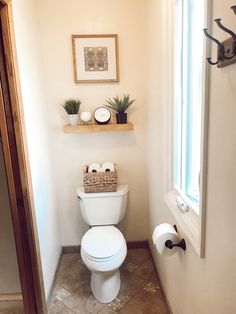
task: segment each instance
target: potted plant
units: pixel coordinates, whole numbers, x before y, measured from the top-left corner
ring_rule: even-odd
[[[116,112],[116,118],[117,124],[122,124],[127,123],[127,115],[126,110],[136,101],[134,100],[130,100],[130,96],[129,94],[125,95],[124,93],[123,97],[116,96],[111,99],[110,98],[107,100],[105,101],[109,104],[105,106],[111,109]]]
[[[77,125],[78,121],[78,113],[80,108],[81,102],[80,100],[71,98],[64,101],[63,105],[62,105],[66,112],[67,112],[69,119],[69,124],[72,125]]]

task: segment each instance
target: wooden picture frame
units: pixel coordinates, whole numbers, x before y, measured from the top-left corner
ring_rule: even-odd
[[[72,35],[72,47],[73,55],[74,75],[74,79],[75,83],[106,83],[119,82],[119,73],[118,50],[118,34],[104,34],[96,35]]]

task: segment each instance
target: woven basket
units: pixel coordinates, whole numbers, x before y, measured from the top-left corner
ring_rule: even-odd
[[[84,189],[85,193],[109,192],[112,192],[117,191],[117,184],[118,186],[117,177],[117,168],[115,164],[115,171],[113,172],[104,172],[92,173],[88,173],[88,166],[85,166],[84,173]]]

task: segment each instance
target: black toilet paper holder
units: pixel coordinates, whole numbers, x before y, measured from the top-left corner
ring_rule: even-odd
[[[174,243],[170,240],[168,240],[165,242],[165,246],[169,249],[173,249],[175,247],[179,247],[183,249],[185,252],[186,250],[186,243],[184,239],[181,240],[181,241],[175,244],[172,244]],[[176,231],[177,232],[178,232],[177,227],[178,226],[174,225],[173,226]]]

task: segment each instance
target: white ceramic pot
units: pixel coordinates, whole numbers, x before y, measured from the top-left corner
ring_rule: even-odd
[[[83,123],[87,124],[85,123],[89,123],[90,119],[91,121],[92,116],[91,112],[82,112],[80,116],[80,118],[83,122]]]
[[[78,114],[70,114],[68,115],[69,119],[69,124],[73,126],[74,126],[78,124]]]

